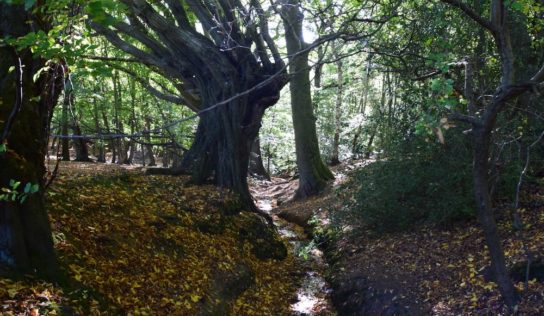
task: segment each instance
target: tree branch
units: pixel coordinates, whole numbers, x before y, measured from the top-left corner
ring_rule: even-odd
[[[462,11],[469,17],[474,21],[494,34],[498,31],[496,27],[488,20],[484,18],[478,14],[468,6],[458,0],[440,0],[443,2],[459,9]]]
[[[170,92],[166,93],[154,87],[145,79],[141,77],[135,72],[127,68],[111,63],[107,63],[111,67],[120,70],[131,76],[147,90],[153,95],[160,99],[177,104],[184,105],[188,107],[196,113],[199,109],[198,101],[193,97],[188,99],[184,96],[179,96],[174,94]]]

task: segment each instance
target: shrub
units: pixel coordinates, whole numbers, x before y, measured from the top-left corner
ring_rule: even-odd
[[[386,232],[406,229],[420,223],[429,222],[440,224],[446,224],[453,221],[473,218],[475,214],[472,186],[470,144],[460,136],[448,139],[447,145],[429,143],[417,137],[400,145],[394,151],[395,155],[373,163],[359,171],[350,185],[356,187],[349,190],[342,190],[354,194],[350,205],[338,213],[340,222],[348,221],[366,226],[377,232]]]

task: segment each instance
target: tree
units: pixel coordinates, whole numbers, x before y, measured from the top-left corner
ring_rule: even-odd
[[[337,86],[338,84],[337,93],[337,98],[335,104],[335,117],[334,124],[335,126],[333,140],[333,147],[332,156],[330,161],[331,165],[336,165],[340,163],[339,156],[340,136],[341,132],[342,106],[344,90],[344,84],[343,63],[342,59],[338,59],[336,63],[337,69]]]
[[[19,43],[6,41],[0,43],[0,88],[0,129],[2,133],[0,141],[0,188],[10,188],[15,191],[16,200],[0,201],[0,274],[10,273],[31,274],[35,273],[44,278],[53,279],[59,273],[54,250],[50,226],[44,204],[44,180],[45,172],[44,159],[46,151],[51,113],[61,91],[64,69],[60,63],[50,63],[48,70],[38,73],[45,65],[45,60],[33,54],[27,46],[19,49],[13,46]],[[50,22],[45,15],[31,14],[21,5],[12,5],[0,1],[0,39],[21,37],[30,41],[49,29]]]
[[[248,206],[255,209],[247,184],[247,173],[251,146],[258,133],[264,111],[278,100],[280,90],[287,82],[284,64],[268,31],[267,13],[262,9],[258,1],[251,1],[249,6],[225,0],[209,1],[188,0],[186,7],[178,1],[171,0],[155,5],[143,0],[123,0],[126,10],[126,21],[116,20],[101,8],[90,12],[94,19],[89,23],[95,30],[102,34],[115,46],[172,79],[185,105],[200,113],[200,120],[192,147],[183,158],[182,171],[191,171],[195,183],[205,183],[211,175],[216,185],[228,188],[239,194],[242,201]],[[200,33],[193,17],[197,19],[205,34]],[[97,22],[101,20],[112,22],[107,26]],[[144,49],[139,48],[131,42],[138,42]],[[122,39],[120,33],[131,40]]]
[[[289,60],[290,86],[292,114],[295,137],[297,164],[299,175],[299,187],[297,191],[297,197],[304,197],[318,194],[325,186],[327,181],[335,178],[321,158],[316,130],[316,118],[313,112],[311,93],[311,86],[309,74],[310,70],[308,63],[309,47],[304,41],[302,29],[303,17],[298,0],[287,0],[282,3],[281,14],[284,24],[287,49]]]
[[[511,43],[510,27],[512,19],[512,10],[502,0],[493,0],[491,5],[490,20],[482,16],[465,4],[456,0],[443,0],[443,2],[459,9],[469,18],[492,35],[495,46],[500,58],[501,80],[490,101],[485,103],[475,96],[477,92],[474,87],[473,61],[469,60],[462,61],[465,71],[465,79],[464,96],[468,102],[467,113],[454,113],[450,118],[470,124],[472,128],[471,133],[474,148],[473,157],[473,173],[475,198],[478,210],[478,214],[485,236],[491,259],[491,266],[501,293],[507,305],[512,308],[517,304],[518,296],[509,275],[494,216],[490,192],[489,174],[490,168],[489,160],[492,132],[495,128],[498,115],[512,100],[535,87],[544,80],[544,66],[531,75],[525,75],[515,74],[519,69],[520,63],[516,63],[514,52]],[[530,47],[518,47],[519,51]],[[516,83],[516,77],[521,79]]]

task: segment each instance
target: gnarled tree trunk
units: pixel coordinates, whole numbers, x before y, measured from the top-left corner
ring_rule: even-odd
[[[247,177],[251,148],[258,134],[265,109],[279,100],[279,92],[285,81],[279,76],[278,80],[244,97],[238,98],[203,115],[199,123],[194,143],[184,157],[182,165],[183,169],[192,171],[195,183],[204,183],[213,176],[213,183],[219,186],[231,189],[238,194],[243,202],[251,208],[255,208],[253,201],[248,188]],[[203,95],[203,100],[205,104],[213,105],[227,99],[231,96],[248,89],[248,84],[236,81],[237,74],[233,73],[227,80],[207,81],[207,86]],[[225,82],[232,82],[231,87],[221,91],[220,86]],[[248,78],[252,78],[248,69]]]
[[[156,8],[151,1],[139,0],[121,0],[127,6],[126,19],[107,27],[90,20],[90,26],[105,36],[115,46],[155,69],[160,69],[162,75],[170,77],[180,95],[175,95],[152,88],[153,93],[160,98],[184,104],[196,112],[201,111],[197,132],[192,146],[183,159],[181,171],[192,171],[194,182],[199,183],[212,179],[215,184],[230,189],[239,194],[242,201],[250,208],[255,209],[247,184],[247,175],[251,145],[258,133],[265,109],[275,103],[279,97],[279,91],[286,83],[284,63],[268,31],[267,16],[258,0],[246,3],[223,0],[215,1],[191,0],[183,3],[171,0],[164,1],[162,6]],[[250,25],[235,16],[240,12],[256,12],[255,23]],[[120,32],[147,47],[145,51],[124,40],[119,34]],[[196,17],[204,31],[204,36],[196,27],[196,22],[188,17]],[[151,30],[155,35],[149,36]]]
[[[33,75],[44,66],[44,61],[34,55],[27,49],[17,52],[12,47],[4,46],[0,48],[0,122],[1,142],[7,144],[7,151],[0,153],[0,188],[8,187],[11,179],[21,182],[21,187],[28,183],[39,184],[40,188],[38,192],[30,195],[26,201],[0,202],[0,274],[37,274],[42,277],[52,279],[58,275],[58,266],[54,250],[50,226],[44,204],[43,191],[45,170],[44,159],[47,149],[47,141],[52,110],[58,98],[62,81],[57,80],[55,76],[62,73],[59,69],[60,65],[53,65],[50,71],[43,73],[37,81],[33,81]],[[35,29],[46,25],[45,21],[36,22],[37,16],[30,17],[21,5],[10,5],[0,2],[0,38],[8,36],[15,38],[22,36],[30,32],[31,27]],[[10,67],[15,67],[15,71],[9,71]],[[21,21],[30,21],[30,23],[21,23]]]

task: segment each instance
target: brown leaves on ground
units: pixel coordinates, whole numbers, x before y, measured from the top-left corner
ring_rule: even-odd
[[[390,296],[396,305],[409,306],[408,310],[414,314],[437,315],[508,315],[507,309],[502,302],[496,284],[490,280],[492,274],[489,268],[490,260],[483,235],[477,221],[452,223],[449,227],[422,226],[407,232],[389,234],[377,237],[372,233],[360,233],[363,228],[350,226],[351,223],[336,224],[336,240],[328,246],[328,257],[334,264],[330,267],[331,278],[346,279],[362,276],[368,280],[367,286],[375,293],[395,293]],[[523,221],[526,225],[526,235],[529,241],[528,247],[535,256],[541,258],[544,254],[544,192],[542,188],[533,188],[526,193],[525,200],[526,208],[522,210]],[[317,229],[328,231],[331,214],[345,211],[345,201],[349,201],[353,195],[354,185],[344,186],[342,190],[319,197],[282,206],[294,210],[309,208],[314,212],[314,223],[318,224]],[[508,208],[496,210],[500,218],[499,226],[509,268],[525,261],[525,255],[521,241],[512,233],[510,212]],[[516,281],[516,286],[523,296],[518,308],[519,315],[544,315],[544,283],[534,279],[529,282],[528,292],[524,292],[524,283]],[[345,177],[337,174],[338,180]],[[355,231],[359,232],[358,236],[352,235]]]
[[[238,221],[244,221],[244,216],[256,216],[251,213],[233,216],[221,216],[221,207],[228,207],[232,197],[212,186],[187,186],[187,177],[144,176],[140,173],[112,169],[104,175],[86,171],[65,169],[48,195],[49,209],[56,245],[62,266],[76,285],[69,295],[62,295],[62,289],[46,286],[45,290],[62,296],[54,301],[78,315],[108,315],[114,313],[137,315],[196,315],[208,301],[220,299],[208,296],[214,273],[237,269],[241,264],[252,270],[254,283],[230,306],[231,315],[289,315],[290,302],[296,293],[290,272],[295,268],[292,255],[283,261],[257,259],[251,252],[249,243],[239,238]],[[28,281],[5,293],[0,290],[0,312],[21,312],[9,300],[31,300],[33,295],[24,295],[25,291],[40,292],[42,288],[33,289]]]

